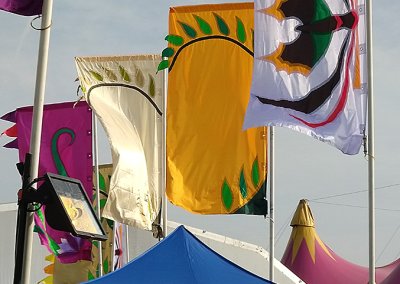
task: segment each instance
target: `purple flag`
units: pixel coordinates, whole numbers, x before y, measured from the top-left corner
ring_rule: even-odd
[[[92,190],[93,186],[92,177],[92,115],[91,110],[86,102],[80,102],[73,108],[74,103],[64,103],[48,105],[44,106],[39,168],[38,176],[42,176],[48,172],[54,173],[78,179],[81,181],[89,197],[92,198]],[[56,255],[61,263],[71,263],[81,260],[91,260],[91,242],[80,238],[75,237],[68,233],[55,230],[50,227],[45,221],[43,208],[35,213],[35,230],[39,235],[42,244],[46,246],[52,253]],[[20,161],[23,161],[26,154],[29,150],[32,122],[32,107],[24,107],[16,110],[17,136]]]
[[[29,16],[38,15],[42,13],[43,0],[0,0],[0,9],[3,10],[13,13],[25,16]]]
[[[0,118],[1,119],[6,121],[13,122],[15,123],[16,121],[16,112],[15,110],[10,112],[6,114],[5,114],[1,117]]]
[[[5,148],[16,149],[18,149],[18,141],[19,140],[15,139],[10,142],[2,146]]]

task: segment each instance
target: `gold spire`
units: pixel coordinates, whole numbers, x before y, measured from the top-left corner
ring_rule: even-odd
[[[310,208],[307,200],[303,199],[304,200],[300,200],[299,204],[293,217],[291,222],[291,226],[293,227],[289,242],[292,241],[292,263],[293,263],[298,253],[301,244],[304,240],[314,264],[315,262],[315,254],[316,242],[318,243],[325,253],[334,259],[329,250],[321,240],[316,232],[315,227],[314,219]]]
[[[299,204],[293,217],[290,225],[293,227],[298,226],[315,227],[314,219],[310,208],[308,205],[308,201],[305,199],[301,199],[303,200],[300,200]]]

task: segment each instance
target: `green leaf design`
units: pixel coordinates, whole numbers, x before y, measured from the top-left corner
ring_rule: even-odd
[[[245,43],[247,37],[244,25],[242,21],[239,17],[236,17],[237,24],[237,28],[236,32],[238,40],[242,43]]]
[[[101,65],[102,70],[103,70],[110,81],[117,81],[117,76],[110,70],[102,66]]]
[[[230,34],[230,30],[228,26],[222,18],[218,15],[219,14],[213,13],[216,20],[219,31],[224,35],[228,36]]]
[[[105,180],[102,174],[100,172],[99,174],[99,188],[104,191],[106,190],[106,187]]]
[[[103,270],[104,274],[107,274],[109,271],[109,265],[108,258],[106,258],[103,262]]]
[[[156,90],[155,89],[155,81],[153,76],[149,74],[149,90],[148,90],[150,97],[155,97]]]
[[[86,87],[84,85],[80,85],[81,87],[82,92],[85,94],[86,92]]]
[[[99,242],[97,241],[93,241],[92,243],[97,249],[99,246]]]
[[[105,219],[107,223],[108,227],[109,226],[112,230],[114,226],[114,221],[113,221],[109,219]]]
[[[196,38],[197,34],[196,30],[189,25],[180,21],[177,22],[181,25],[181,26],[188,37],[192,38]]]
[[[51,238],[48,236],[47,235],[47,239],[48,241],[49,247],[55,256],[58,256],[59,255],[58,251],[60,248],[58,244]]]
[[[139,86],[140,88],[144,88],[143,87],[145,83],[145,78],[142,71],[138,68],[136,68],[136,82],[137,86]]]
[[[103,81],[103,76],[97,72],[92,70],[89,71],[89,72],[92,77],[93,78],[98,81]]]
[[[255,188],[259,188],[258,187],[260,180],[260,175],[258,162],[258,158],[256,157],[253,163],[252,168],[251,174],[252,176],[252,181]]]
[[[157,72],[165,69],[169,67],[169,61],[167,60],[162,60],[159,64],[157,70]]]
[[[165,57],[169,57],[173,56],[173,55],[175,52],[173,48],[168,47],[166,48],[162,51],[162,55],[163,59]]]
[[[44,234],[43,230],[38,226],[36,225],[34,225],[33,232],[35,232],[39,234]]]
[[[208,35],[212,34],[212,30],[211,27],[205,20],[198,16],[197,15],[193,15],[200,29],[204,34]]]
[[[45,220],[42,210],[38,210],[37,212],[36,210],[36,213],[43,224],[45,221]]]
[[[168,35],[165,37],[165,41],[166,40],[171,44],[176,46],[180,46],[184,43],[184,39],[180,36],[176,35]]]
[[[101,199],[100,202],[100,208],[104,208],[104,207],[106,203],[107,199]]]
[[[226,180],[224,180],[224,182],[222,186],[222,198],[223,204],[227,210],[228,211],[230,210],[233,203],[233,194],[231,189]]]
[[[95,279],[95,278],[91,271],[88,271],[88,280],[92,280]]]
[[[246,182],[243,167],[240,174],[239,184],[240,192],[242,197],[245,198],[246,198],[248,193],[247,190],[247,186]]]
[[[120,66],[119,67],[119,72],[123,80],[123,81],[127,82],[131,82],[131,79],[128,73],[125,69],[124,67]]]

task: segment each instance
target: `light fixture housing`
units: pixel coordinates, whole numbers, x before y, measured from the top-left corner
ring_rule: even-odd
[[[45,212],[46,222],[54,229],[69,232],[78,237],[98,240],[103,241],[107,239],[105,232],[96,216],[95,212],[80,180],[51,173],[46,173],[44,177],[45,179],[44,183],[38,188],[37,193],[42,197],[42,202],[45,206]]]

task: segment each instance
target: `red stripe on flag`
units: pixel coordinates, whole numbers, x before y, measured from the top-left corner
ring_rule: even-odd
[[[293,115],[290,115],[294,118],[300,121],[306,125],[311,128],[315,128],[323,126],[335,120],[339,114],[340,113],[342,112],[346,104],[348,95],[349,87],[349,78],[350,80],[349,67],[350,61],[354,46],[354,35],[353,33],[352,37],[348,54],[348,60],[346,64],[344,83],[343,84],[341,94],[339,98],[338,104],[336,106],[334,110],[325,121],[318,123],[311,123]]]

